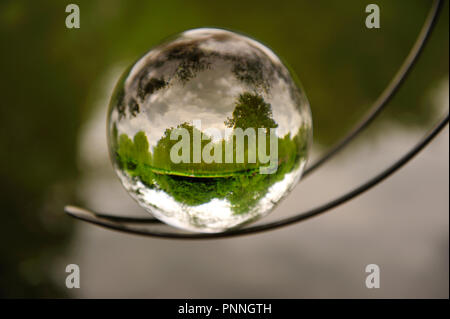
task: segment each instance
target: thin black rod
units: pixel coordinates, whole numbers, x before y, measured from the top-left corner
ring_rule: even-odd
[[[448,114],[421,142],[394,164],[370,180],[351,191],[325,204],[303,213],[277,221],[222,233],[204,234],[160,232],[126,225],[128,223],[157,223],[157,219],[114,216],[92,212],[88,210],[70,206],[65,207],[65,212],[74,217],[104,227],[138,235],[167,238],[192,239],[222,238],[256,233],[289,225],[316,216],[348,201],[371,188],[389,176],[404,165],[426,146],[445,126],[448,122]],[[422,50],[434,26],[436,18],[441,9],[441,0],[434,0],[429,13],[420,33],[413,47],[398,72],[388,86],[374,103],[367,115],[362,120],[350,133],[334,146],[321,158],[305,170],[305,176],[327,161],[343,148],[365,128],[369,125],[393,97],[413,66]]]
[[[399,70],[386,88],[373,104],[369,111],[359,124],[350,131],[342,140],[338,142],[323,156],[305,169],[303,176],[304,177],[319,167],[335,155],[347,145],[352,140],[366,128],[384,108],[396,93],[414,65],[417,60],[433,29],[437,17],[442,7],[442,0],[434,0],[426,19],[416,40],[408,55]],[[118,222],[143,223],[157,223],[160,221],[154,218],[126,217],[116,216],[105,214],[90,212],[96,216]]]
[[[322,156],[312,164],[307,167],[302,175],[305,177],[330,159],[340,151],[367,127],[385,107],[388,103],[395,95],[416,62],[432,31],[436,21],[437,16],[441,10],[442,6],[442,0],[434,0],[426,19],[416,40],[408,55],[392,80],[373,104],[366,115],[364,117],[348,134],[333,146]]]
[[[161,221],[155,218],[143,217],[137,217],[129,216],[131,217],[121,216],[117,216],[108,214],[100,213],[94,213],[94,215],[100,218],[104,218],[108,219],[112,221],[127,223],[142,223],[146,224],[157,223],[161,223]]]
[[[106,219],[98,218],[91,212],[73,207],[66,207],[66,212],[74,217],[100,226],[132,234],[145,236],[166,238],[179,239],[213,239],[246,235],[262,232],[275,229],[293,224],[319,215],[332,209],[354,198],[375,186],[387,178],[402,167],[416,155],[448,124],[449,118],[449,113],[416,145],[412,149],[393,164],[369,180],[352,190],[337,198],[317,207],[294,216],[285,218],[278,221],[227,232],[206,234],[190,233],[173,233],[153,231],[153,232],[143,228],[133,227]]]

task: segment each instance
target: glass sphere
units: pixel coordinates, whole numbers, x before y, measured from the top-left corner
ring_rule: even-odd
[[[264,216],[290,191],[300,178],[306,162],[312,137],[312,119],[307,98],[289,70],[269,48],[248,37],[221,29],[201,28],[184,32],[155,47],[125,71],[118,83],[111,99],[108,117],[108,141],[111,158],[116,172],[126,190],[143,207],[163,222],[182,229],[199,232],[220,232],[235,228]]]

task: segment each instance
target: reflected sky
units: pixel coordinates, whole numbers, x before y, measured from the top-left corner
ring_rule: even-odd
[[[176,39],[156,47],[148,53],[133,66],[124,80],[123,91],[118,93],[120,97],[117,104],[111,104],[111,125],[116,123],[119,134],[124,133],[131,137],[142,130],[146,133],[151,149],[155,146],[167,128],[198,119],[202,120],[202,128],[215,127],[223,132],[225,128],[224,120],[231,115],[239,95],[249,91],[263,96],[264,100],[272,106],[273,118],[278,125],[277,130],[278,137],[290,133],[293,137],[302,126],[311,126],[311,117],[308,103],[305,96],[292,80],[288,71],[270,49],[251,39],[225,30],[209,29],[197,29],[183,33]],[[120,83],[117,90],[122,90]],[[161,85],[155,85],[158,80]],[[147,94],[141,91],[147,89]]]

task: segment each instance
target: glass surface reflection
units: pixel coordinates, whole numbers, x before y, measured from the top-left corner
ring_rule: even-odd
[[[109,148],[115,169],[125,188],[138,203],[156,217],[173,226],[193,231],[218,232],[243,225],[268,213],[284,197],[300,178],[305,165],[312,136],[312,122],[308,101],[288,70],[271,50],[252,39],[232,32],[218,29],[196,29],[185,32],[154,48],[127,70],[119,81],[111,100],[108,118]],[[175,162],[170,153],[181,139],[173,139],[174,132],[181,129],[189,132],[185,157],[188,161]],[[250,159],[252,152],[258,154],[276,154],[276,162],[270,162],[273,171],[261,175],[261,168],[270,165],[259,155],[254,162]],[[267,133],[264,137],[252,139],[246,136],[244,147],[240,150],[237,135],[239,129],[245,132]],[[206,159],[204,154],[212,156],[213,161]],[[203,155],[196,160],[197,150]],[[231,152],[232,161],[225,158]],[[237,161],[242,154],[244,161]],[[229,136],[230,131],[237,136]]]

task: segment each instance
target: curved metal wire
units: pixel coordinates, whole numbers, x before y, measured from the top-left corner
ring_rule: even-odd
[[[448,113],[429,134],[410,151],[399,160],[379,174],[353,190],[327,203],[305,212],[273,222],[225,232],[208,234],[202,233],[182,233],[153,231],[137,226],[131,226],[127,224],[153,224],[161,222],[154,218],[141,218],[116,216],[98,213],[82,208],[71,206],[65,206],[65,212],[78,219],[104,227],[115,230],[138,235],[167,238],[190,239],[203,239],[220,238],[251,234],[274,229],[302,221],[325,212],[355,197],[371,188],[389,176],[404,165],[426,146],[445,126],[448,122]],[[426,20],[414,45],[399,70],[386,88],[374,103],[367,114],[360,123],[351,130],[342,140],[337,143],[323,156],[306,169],[304,175],[309,174],[335,155],[368,126],[394,96],[405,79],[421,52],[432,30],[442,6],[441,0],[434,0]]]
[[[411,70],[420,55],[435,24],[438,15],[442,7],[442,3],[441,0],[434,0],[426,19],[416,40],[408,55],[399,69],[391,81],[377,99],[372,105],[368,112],[358,124],[343,138],[333,146],[319,159],[305,169],[303,176],[304,177],[308,175],[335,155],[341,150],[367,127],[385,107],[388,103],[393,98]]]
[[[327,203],[297,215],[272,222],[260,225],[253,226],[237,230],[220,233],[200,233],[176,233],[152,231],[143,228],[124,224],[130,219],[122,217],[114,220],[109,216],[106,218],[100,214],[84,209],[72,206],[66,206],[65,211],[70,215],[78,219],[104,227],[120,231],[134,234],[154,237],[192,239],[202,239],[221,238],[252,234],[278,228],[299,222],[318,215],[338,206],[361,194],[381,182],[403,166],[423,149],[448,123],[449,119],[448,113],[415,147],[389,167],[356,188]],[[131,222],[153,222],[153,219],[135,219]]]

